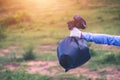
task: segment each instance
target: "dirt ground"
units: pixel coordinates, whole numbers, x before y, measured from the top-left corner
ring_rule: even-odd
[[[83,67],[79,67],[75,69],[73,69],[71,70],[66,73],[67,72],[64,72],[63,68],[60,67],[57,61],[43,61],[37,60],[39,61],[31,61],[23,63],[21,64],[27,66],[25,69],[27,71],[32,74],[37,73],[44,75],[55,76],[53,75],[59,74],[57,75],[62,74],[72,74],[76,76],[77,77],[81,76],[81,75],[86,77],[94,79],[104,77],[102,76],[106,76],[107,80],[120,80],[120,70],[111,68],[109,67],[102,69],[101,69],[97,71],[91,70],[88,68],[81,66]],[[6,64],[5,67],[11,70],[19,70],[20,68],[20,66],[16,64],[8,63],[10,64]],[[105,72],[105,75],[100,74],[103,72]]]
[[[8,63],[3,66],[5,66],[4,70],[7,69],[13,70],[17,70],[21,69],[21,65],[26,66],[24,69],[30,73],[32,74],[37,73],[44,75],[55,76],[53,75],[66,74],[72,74],[76,76],[77,77],[81,76],[81,75],[86,77],[94,79],[99,78],[106,76],[107,80],[120,80],[120,70],[118,69],[114,69],[110,67],[105,68],[97,70],[98,71],[92,70],[91,70],[88,68],[84,66],[79,67],[75,69],[73,69],[69,71],[66,73],[65,73],[63,68],[59,65],[58,61],[48,61],[36,60],[34,61],[30,61],[21,63],[20,65],[15,63]],[[4,49],[1,49],[0,52],[0,56],[3,57],[13,51],[19,49],[18,47],[14,46]],[[40,47],[35,50],[43,50],[41,51],[46,52],[45,49],[49,51],[53,51],[57,48],[56,47],[55,45],[42,45],[43,47],[40,46]],[[105,76],[104,74],[105,72]],[[52,46],[54,47],[51,47]]]

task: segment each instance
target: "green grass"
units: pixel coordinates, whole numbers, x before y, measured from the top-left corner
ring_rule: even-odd
[[[39,60],[52,61],[58,60],[57,59],[57,54],[55,53],[37,53],[38,56],[37,57],[38,61]]]
[[[26,73],[28,72],[20,71],[16,71],[12,72],[8,70],[4,71],[6,72],[0,72],[0,78],[3,80],[50,80],[48,76],[43,76],[39,75],[35,74],[37,75],[33,74],[35,75],[31,74]]]
[[[80,3],[73,2],[68,0],[50,0],[54,2],[51,2],[47,5],[41,6],[37,6],[43,3],[34,3],[34,0],[33,2],[34,6],[31,6],[32,3],[26,1],[18,1],[14,2],[14,0],[10,2],[6,2],[6,5],[1,5],[0,11],[4,13],[1,13],[0,14],[0,27],[4,27],[5,31],[0,30],[0,46],[1,50],[4,48],[8,48],[11,46],[17,46],[21,48],[22,49],[19,49],[14,52],[8,53],[10,54],[6,56],[8,57],[0,57],[0,69],[1,71],[4,67],[5,62],[6,63],[11,63],[13,62],[21,64],[23,60],[24,62],[23,57],[17,58],[17,55],[23,56],[21,55],[25,52],[29,45],[32,45],[33,49],[38,48],[43,44],[53,44],[57,45],[61,39],[62,39],[67,36],[69,36],[69,31],[67,28],[67,21],[72,20],[74,15],[77,14],[81,15],[86,21],[87,23],[87,29],[81,31],[86,32],[99,33],[115,35],[120,35],[120,1],[118,0],[88,0],[89,3],[84,4]],[[119,65],[120,53],[114,53],[117,51],[113,51],[109,49],[104,49],[93,47],[96,44],[89,43],[91,49],[90,51],[92,56],[88,64],[84,65],[86,66],[90,68],[90,69],[97,70],[100,68],[109,67],[109,66],[115,68],[117,67],[119,70],[120,66]],[[46,76],[35,74],[30,74],[23,71],[14,71],[12,72],[8,70],[4,72],[0,72],[0,78],[4,80],[92,80],[85,77],[81,75],[80,77],[76,78],[75,76],[67,75],[61,75],[54,77]],[[53,61],[57,60],[57,58],[56,51],[49,52],[42,52],[42,50],[38,51],[35,51],[35,52],[37,56],[37,60]],[[99,78],[95,80],[106,80],[104,75],[103,77],[99,79]],[[101,72],[101,74],[106,74],[103,72]],[[1,39],[4,37],[5,35],[5,39]],[[9,8],[6,6],[7,5],[9,5]],[[17,4],[18,5],[13,5],[13,4]],[[33,52],[34,54],[34,49]]]
[[[106,68],[110,66],[114,68],[119,68],[120,66],[119,62],[120,56],[120,52],[115,52],[108,50],[94,50],[92,49],[90,50],[91,58],[87,66],[92,69],[94,70],[98,70],[98,69],[106,67]]]
[[[3,68],[4,70],[4,64],[8,63],[9,61],[10,60],[4,57],[0,57],[0,72]]]
[[[36,54],[37,53],[33,52],[34,48],[30,46],[29,48],[26,48],[28,49],[24,52],[23,57],[23,59],[27,61],[31,60],[35,60],[36,58]]]
[[[0,72],[0,78],[3,80],[22,80],[20,79],[25,80],[93,80],[91,78],[87,78],[81,75],[80,77],[76,78],[75,76],[71,75],[65,75],[50,77],[45,75],[31,74],[28,73],[24,71],[11,71],[7,70],[4,72]],[[103,78],[98,78],[95,80],[106,80]]]
[[[43,44],[48,43],[55,44],[59,42],[59,40],[68,35],[69,35],[69,31],[67,29],[67,25],[66,23],[69,19],[70,17],[72,20],[72,16],[76,13],[71,13],[71,16],[67,15],[63,16],[62,14],[58,16],[62,16],[55,19],[56,17],[54,16],[47,17],[43,18],[45,19],[44,21],[40,18],[39,20],[32,23],[21,23],[10,27],[15,30],[9,30],[9,37],[5,40],[8,40],[5,42],[9,42],[11,44],[15,44],[11,42],[13,42],[23,45],[23,46],[31,43],[36,45],[39,44]],[[85,18],[87,22],[87,29],[85,31],[96,33],[105,33],[115,35],[119,35],[120,33],[119,28],[120,30],[119,25],[120,25],[119,20],[115,20],[113,19],[117,17],[117,13],[119,16],[119,12],[118,14],[116,9],[116,14],[114,14],[103,12],[104,11],[105,11],[110,8],[104,8],[99,10],[100,9],[81,10],[79,13],[79,9],[77,13],[78,13],[84,17],[86,17]],[[61,19],[63,18],[64,17],[68,19],[62,20]],[[52,21],[54,20],[53,24],[51,24],[51,20]],[[111,13],[113,11],[114,13],[114,7],[112,11],[111,9]],[[87,14],[89,11],[89,15]],[[62,21],[59,21],[60,19]],[[106,17],[109,16],[111,17]]]

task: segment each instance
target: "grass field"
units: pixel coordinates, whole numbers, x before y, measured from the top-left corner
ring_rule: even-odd
[[[75,14],[79,14],[80,15],[86,20],[87,24],[87,28],[81,31],[86,32],[99,33],[115,35],[120,35],[120,1],[118,0],[69,0],[33,0],[14,0],[8,1],[10,0],[6,0],[4,1],[0,1],[0,56],[0,78],[3,80],[120,80],[120,52],[119,47],[103,45],[100,45],[92,43],[88,43],[90,47],[90,51],[92,56],[89,62],[82,66],[67,73],[64,72],[63,68],[61,68],[57,61],[56,51],[57,45],[61,39],[62,39],[67,36],[69,36],[69,31],[67,27],[67,21],[71,20]],[[29,60],[29,58],[34,60]]]

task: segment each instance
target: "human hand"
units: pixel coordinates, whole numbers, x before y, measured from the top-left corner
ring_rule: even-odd
[[[82,38],[82,33],[78,28],[74,27],[74,28],[70,30],[70,36],[73,37],[77,37]]]

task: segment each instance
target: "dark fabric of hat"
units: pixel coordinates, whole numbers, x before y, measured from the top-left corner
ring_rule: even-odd
[[[89,48],[88,47],[86,43],[81,39],[77,37],[66,37],[60,41],[57,48],[57,54],[58,60],[60,64],[65,70],[67,72],[69,70],[80,66],[87,62],[90,58]]]

